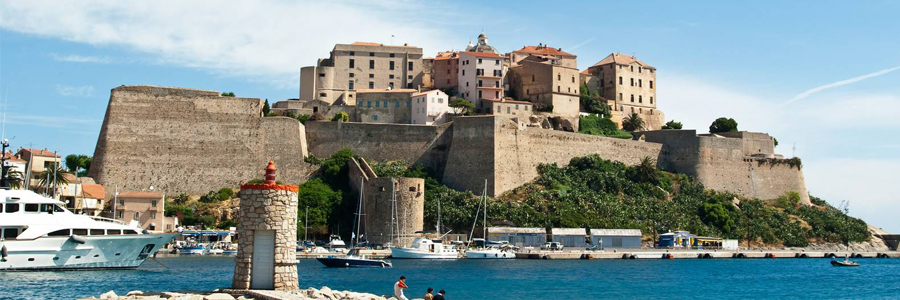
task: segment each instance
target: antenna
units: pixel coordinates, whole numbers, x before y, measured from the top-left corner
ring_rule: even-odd
[[[792,157],[796,157],[795,153],[796,149],[796,143],[793,143],[792,150]]]

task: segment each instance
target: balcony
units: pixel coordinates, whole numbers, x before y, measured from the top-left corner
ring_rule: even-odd
[[[501,76],[485,75],[481,74],[483,75],[476,75],[476,78],[481,78],[497,80],[501,80],[502,78]]]
[[[478,86],[477,89],[488,90],[502,90],[502,88],[501,87],[487,86]]]

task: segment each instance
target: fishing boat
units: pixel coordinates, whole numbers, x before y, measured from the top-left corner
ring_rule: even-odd
[[[845,260],[841,261],[833,259],[831,261],[831,265],[839,267],[856,267],[861,265],[853,261],[849,260],[849,256],[845,256]]]
[[[203,255],[207,253],[207,249],[206,244],[195,241],[187,241],[182,247],[178,248],[178,254],[195,255]]]
[[[332,255],[322,258],[317,258],[318,261],[327,267],[332,268],[368,267],[382,267],[380,268],[392,267],[391,264],[382,260],[370,259],[363,255],[358,251],[362,248],[354,248],[349,250],[347,254],[343,256],[336,256]],[[361,219],[363,214],[362,199],[363,191],[360,189],[360,195],[356,217],[354,220],[354,236],[356,245],[360,244],[359,239],[363,236],[360,233],[362,225]],[[360,187],[364,186],[361,182]]]
[[[486,196],[487,188],[487,183],[485,180],[485,186],[482,197],[482,204],[479,210],[483,207],[482,222],[483,220],[483,233],[484,239],[473,239],[472,237],[476,223],[477,225],[478,217],[480,211],[476,211],[475,220],[473,224],[473,230],[471,231],[469,240],[480,246],[479,247],[471,250],[466,250],[466,258],[473,259],[512,259],[516,258],[514,249],[509,246],[508,243],[492,242],[487,240],[487,229],[489,225],[487,221],[487,200]]]

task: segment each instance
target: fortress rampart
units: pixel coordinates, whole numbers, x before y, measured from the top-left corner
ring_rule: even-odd
[[[181,192],[199,194],[228,186],[236,187],[246,180],[263,177],[258,167],[269,160],[275,161],[282,169],[280,180],[290,183],[299,183],[305,180],[309,169],[303,161],[307,153],[304,126],[295,120],[281,117],[261,118],[262,100],[253,98],[222,97],[219,92],[179,88],[147,86],[121,86],[112,90],[107,110],[95,150],[90,176],[108,188],[106,193],[111,194],[117,186],[119,190],[146,190],[151,185],[157,190],[173,195]]]

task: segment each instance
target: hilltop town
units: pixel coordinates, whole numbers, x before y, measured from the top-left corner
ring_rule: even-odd
[[[128,221],[134,219],[150,230],[171,230],[179,224],[174,215],[164,216],[162,206],[176,196],[218,194],[225,200],[234,198],[230,190],[261,176],[260,167],[272,160],[279,168],[279,181],[298,184],[323,175],[322,161],[351,150],[352,154],[339,160],[341,177],[330,184],[355,194],[363,190],[367,209],[375,210],[391,200],[391,185],[399,194],[406,233],[425,228],[427,202],[424,179],[378,175],[372,166],[396,161],[405,168],[424,170],[445,188],[500,197],[537,179],[541,165],[567,166],[573,159],[589,156],[630,166],[646,164],[662,171],[686,175],[701,187],[743,199],[775,199],[793,195],[801,206],[814,206],[806,188],[800,158],[787,159],[774,152],[777,141],[766,133],[738,131],[736,127],[707,133],[683,128],[658,109],[656,68],[632,56],[613,52],[584,70],[577,69],[577,55],[542,43],[503,53],[490,44],[484,32],[460,51],[442,51],[429,58],[420,47],[362,42],[335,45],[332,51],[311,66],[301,67],[298,98],[269,103],[258,98],[237,97],[232,93],[177,87],[138,85],[113,87],[93,158],[82,194],[69,195],[72,210],[93,214],[113,211],[112,217]],[[218,224],[236,215],[236,203],[216,206]],[[372,232],[383,232],[393,224],[372,212],[369,217],[383,224],[369,226]]]

